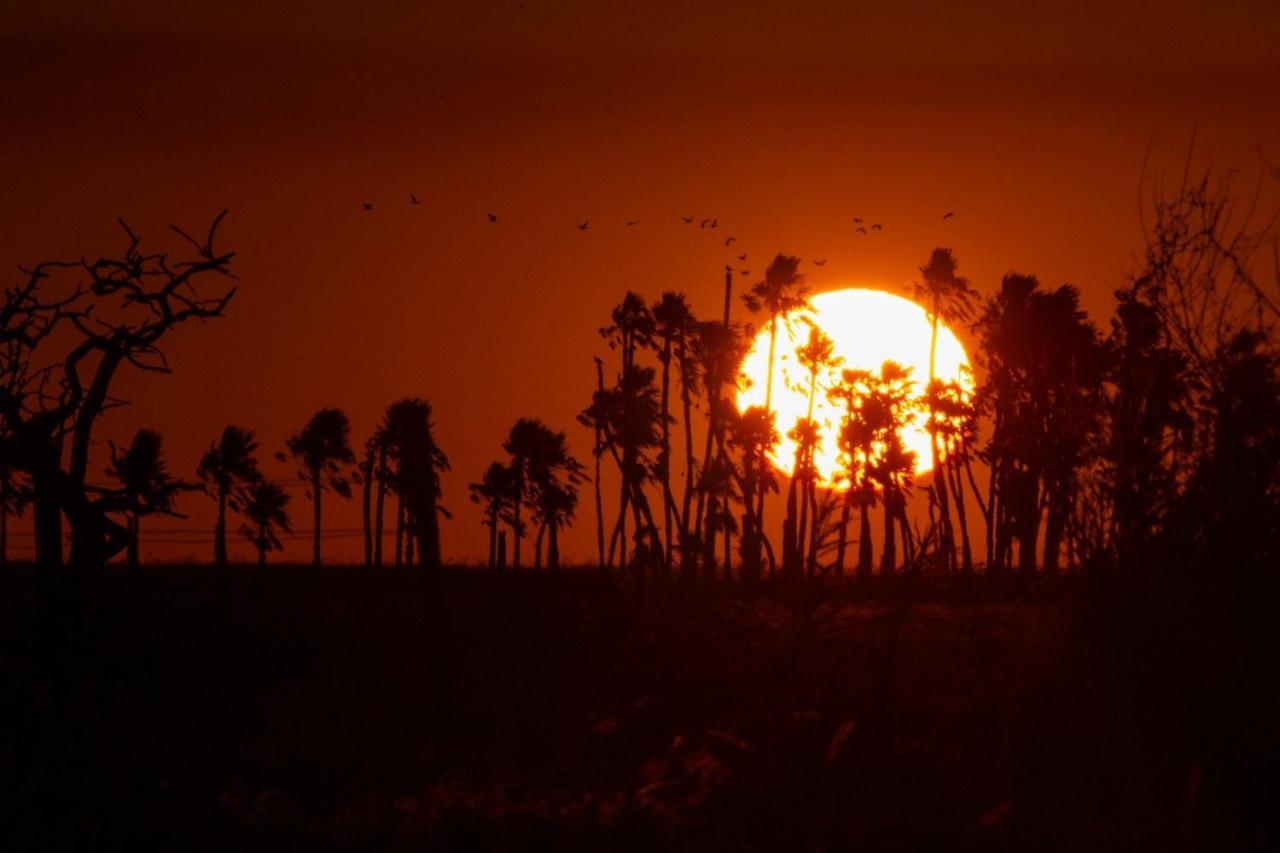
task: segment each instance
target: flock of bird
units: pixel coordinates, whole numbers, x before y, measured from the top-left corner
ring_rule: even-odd
[[[872,232],[883,231],[883,225],[878,222],[866,223],[862,217],[853,217],[852,222],[855,232],[865,236]],[[716,230],[720,225],[717,217],[706,217],[698,221],[698,230]],[[679,219],[684,225],[692,226],[697,218],[693,215],[680,215]],[[584,232],[591,228],[591,220],[587,219],[575,224],[577,229]],[[486,215],[488,223],[496,224],[500,221],[497,213],[489,211]],[[723,242],[725,248],[731,247],[737,240],[736,236],[728,235]],[[415,194],[409,194],[409,202],[412,206],[421,204],[421,199]],[[625,227],[631,228],[642,224],[639,219],[625,220]],[[363,210],[368,213],[374,211],[374,202],[362,202]],[[824,258],[816,258],[811,260],[816,267],[823,267],[828,260]],[[954,212],[948,211],[942,215],[942,221],[949,221],[955,217]],[[748,257],[747,253],[737,254],[738,261],[745,262]],[[742,276],[750,275],[750,270],[738,270]]]

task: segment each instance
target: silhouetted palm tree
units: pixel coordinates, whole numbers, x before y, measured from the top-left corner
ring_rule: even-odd
[[[499,527],[503,524],[514,524],[514,512],[518,498],[514,474],[510,467],[499,462],[493,462],[486,470],[480,483],[468,484],[471,500],[483,507],[484,513],[483,525],[489,529],[488,560],[488,569],[493,570],[498,569],[497,556]]]
[[[122,499],[128,519],[129,540],[127,550],[127,560],[130,569],[136,569],[139,561],[140,518],[154,514],[177,515],[174,509],[176,494],[189,486],[170,475],[162,456],[162,438],[156,431],[143,429],[138,431],[127,448],[120,452],[114,443],[110,443],[111,462],[106,470],[107,475],[120,483],[119,495]]]
[[[868,395],[863,404],[863,417],[873,432],[875,445],[878,450],[870,465],[871,478],[880,486],[884,515],[884,541],[882,547],[881,573],[889,573],[897,568],[895,525],[901,534],[906,560],[911,561],[912,539],[905,512],[906,497],[912,483],[916,455],[904,447],[901,432],[915,420],[911,370],[891,361],[885,361],[878,376],[873,375]]]
[[[664,521],[664,568],[670,572],[673,549],[673,526],[680,530],[679,542],[682,548],[687,536],[688,497],[691,493],[688,487],[692,466],[690,439],[690,381],[689,372],[693,361],[687,357],[690,336],[694,333],[696,321],[684,295],[667,291],[651,309],[654,326],[654,345],[662,368],[660,413],[661,439],[655,473],[663,487]],[[682,374],[681,387],[686,433],[686,483],[684,509],[678,508],[671,487],[670,385],[671,363],[678,353],[681,357],[676,360]]]
[[[238,488],[233,499],[233,508],[244,516],[247,522],[241,528],[242,535],[258,549],[258,567],[265,567],[267,553],[272,550],[284,550],[278,533],[291,533],[291,527],[286,507],[292,498],[280,486],[259,479]]]
[[[202,457],[196,471],[206,490],[217,501],[217,518],[215,526],[215,565],[220,568],[227,566],[227,512],[229,500],[237,487],[255,482],[262,478],[254,455],[259,446],[252,431],[236,426],[227,426],[221,436]]]
[[[415,542],[419,564],[437,574],[442,565],[439,519],[448,512],[440,504],[441,493],[440,472],[450,469],[448,458],[435,442],[432,406],[428,401],[418,398],[406,398],[392,404],[385,413],[384,428],[389,456],[396,465],[391,479],[402,500],[402,516],[406,537],[406,562],[411,565]]]
[[[784,570],[797,573],[802,565],[807,565],[811,574],[815,555],[809,548],[809,559],[806,564],[806,540],[815,538],[808,529],[810,514],[816,514],[816,485],[818,474],[814,465],[814,455],[821,438],[819,425],[813,420],[813,410],[821,379],[844,361],[834,354],[834,342],[814,324],[810,323],[807,341],[796,350],[797,361],[807,374],[806,392],[807,404],[805,417],[797,422],[789,434],[796,443],[795,459],[788,489],[786,526],[791,531],[784,544],[791,558],[791,566],[785,556],[783,562]]]
[[[979,359],[988,372],[978,400],[994,415],[993,433],[982,455],[992,469],[988,504],[994,517],[995,537],[991,567],[997,571],[1009,566],[1013,540],[1017,539],[1019,570],[1029,573],[1036,569],[1036,549],[1042,516],[1047,512],[1043,560],[1047,567],[1056,569],[1062,540],[1075,498],[1085,450],[1099,430],[1106,357],[1097,330],[1079,307],[1079,292],[1069,285],[1043,291],[1034,276],[1005,275],[999,295],[989,301],[976,326],[980,336]]]
[[[949,324],[969,322],[972,316],[973,305],[978,295],[966,279],[957,273],[957,260],[949,248],[934,248],[928,263],[921,268],[922,281],[913,284],[915,299],[925,306],[929,317],[931,329],[927,383],[926,389],[932,388],[936,375],[936,354],[939,325],[944,321]],[[940,528],[938,540],[948,569],[954,569],[954,540],[950,509],[949,490],[946,482],[947,470],[942,466],[937,433],[937,412],[930,406],[927,411],[926,428],[930,437],[931,464],[940,516]],[[934,395],[926,394],[927,402],[936,399]]]
[[[760,494],[778,490],[772,467],[761,463],[761,459],[768,456],[780,438],[774,424],[774,413],[760,405],[748,408],[729,422],[729,444],[739,451],[741,466],[734,476],[739,484],[743,506],[742,528],[740,537],[741,565],[741,581],[749,587],[759,581],[761,569],[759,550],[763,547],[768,555],[771,566],[777,564],[768,540],[756,527],[758,516],[753,509]]]
[[[558,528],[571,518],[576,504],[576,487],[585,480],[581,464],[569,453],[566,433],[554,431],[536,419],[522,418],[514,424],[503,447],[511,457],[509,468],[512,479],[512,488],[516,499],[512,521],[515,549],[514,567],[519,568],[523,526],[520,518],[522,505],[532,510],[540,524],[539,535],[550,525],[549,530],[554,557],[553,568],[558,564]]]
[[[875,501],[875,488],[871,476],[874,448],[879,428],[877,421],[879,409],[868,401],[877,379],[868,370],[844,369],[840,381],[828,390],[828,399],[842,404],[842,414],[837,439],[846,485],[846,493],[842,506],[837,545],[836,573],[843,574],[848,525],[851,508],[856,505],[860,512],[858,576],[870,577],[873,558],[869,512]]]
[[[301,465],[300,476],[309,482],[309,495],[313,504],[313,565],[318,568],[321,563],[321,521],[322,493],[331,489],[343,498],[350,498],[349,466],[354,462],[354,454],[350,445],[350,423],[345,413],[335,408],[324,408],[315,414],[298,433],[287,440],[289,454]]]
[[[808,290],[804,275],[799,272],[800,258],[779,253],[771,262],[762,281],[756,283],[743,297],[744,305],[753,313],[764,313],[769,329],[769,343],[764,408],[772,411],[772,395],[778,323],[793,313],[809,308],[807,297]],[[758,571],[760,559],[759,537],[763,537],[764,511],[764,494],[761,490],[755,497],[753,517],[750,526],[744,525],[743,535],[752,539],[743,543],[743,560],[753,560]],[[769,463],[766,454],[757,459],[762,479]]]

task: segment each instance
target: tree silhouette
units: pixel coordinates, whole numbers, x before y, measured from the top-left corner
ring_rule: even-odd
[[[302,467],[298,475],[309,483],[308,493],[313,505],[313,565],[318,568],[321,564],[322,493],[331,490],[345,499],[351,496],[349,470],[354,461],[354,454],[350,445],[350,423],[345,413],[335,408],[322,408],[294,435],[287,440],[286,445],[290,455]]]
[[[912,485],[916,454],[905,449],[900,432],[914,422],[916,415],[911,370],[891,361],[885,361],[878,376],[871,374],[868,392],[862,407],[864,417],[872,434],[876,452],[870,463],[869,470],[871,478],[880,488],[884,519],[882,554],[880,570],[883,575],[892,572],[898,567],[895,526],[902,537],[905,562],[912,562],[912,538],[905,512],[907,496]]]
[[[120,452],[114,443],[110,443],[111,462],[106,471],[108,476],[120,483],[119,494],[122,499],[130,538],[127,548],[127,561],[130,569],[136,569],[139,562],[139,538],[141,518],[158,514],[174,516],[180,515],[174,510],[177,493],[193,486],[171,476],[162,457],[162,439],[159,433],[143,428],[137,432],[128,447]]]
[[[566,433],[554,431],[536,419],[522,418],[514,424],[503,447],[511,458],[508,468],[515,500],[512,516],[512,526],[515,539],[515,567],[519,567],[520,542],[524,530],[519,518],[522,505],[529,509],[538,523],[538,541],[547,533],[550,538],[548,562],[550,569],[559,565],[558,530],[571,520],[577,501],[577,486],[585,480],[582,465],[569,453]]]
[[[413,565],[412,549],[415,543],[419,563],[436,575],[442,566],[439,518],[448,513],[440,504],[441,493],[440,473],[449,469],[448,458],[436,443],[434,436],[433,409],[428,401],[418,398],[406,398],[393,403],[387,410],[383,426],[389,459],[394,462],[395,470],[390,479],[401,498],[403,525],[406,536],[406,564]]]
[[[237,488],[259,481],[261,476],[255,454],[259,447],[253,431],[231,425],[226,427],[220,437],[202,457],[196,471],[197,477],[203,482],[206,493],[211,493],[217,504],[217,519],[215,525],[215,566],[223,569],[227,564],[227,511],[229,502]]]
[[[834,354],[834,343],[816,324],[808,322],[809,332],[805,343],[796,349],[797,361],[807,374],[804,389],[807,399],[806,415],[794,425],[789,435],[797,444],[787,498],[787,514],[784,523],[784,572],[796,576],[804,565],[806,574],[812,574],[816,558],[817,522],[816,486],[818,475],[814,462],[815,451],[821,440],[820,426],[813,420],[813,409],[821,378],[839,366],[844,360]],[[808,528],[811,514],[814,522],[812,532]],[[806,546],[808,546],[808,558],[806,562]]]
[[[800,258],[779,253],[771,262],[766,271],[764,279],[756,283],[742,298],[750,313],[764,313],[769,330],[769,343],[764,408],[772,411],[772,390],[778,328],[779,322],[794,313],[808,309],[807,295],[808,291],[804,275],[799,272]],[[752,563],[752,573],[758,572],[760,564],[760,540],[763,536],[764,514],[764,489],[758,489],[756,493],[750,526],[744,523],[743,559]],[[765,468],[769,463],[766,453],[756,460],[761,469],[757,478],[762,481],[766,475]]]
[[[875,486],[871,478],[871,467],[879,423],[868,418],[879,410],[867,404],[876,380],[871,372],[859,369],[843,369],[838,382],[828,389],[828,399],[842,405],[842,414],[837,440],[845,483],[845,494],[839,519],[835,572],[843,575],[847,538],[847,530],[852,507],[857,506],[860,513],[858,575],[865,578],[871,575],[873,555],[869,512],[875,503]]]
[[[486,470],[480,482],[468,484],[471,501],[482,506],[484,511],[483,525],[489,530],[488,555],[488,567],[491,571],[498,568],[498,538],[500,525],[514,525],[516,505],[519,499],[514,473],[510,467],[500,462],[493,462]]]
[[[763,548],[768,555],[771,566],[776,563],[768,538],[755,528],[759,517],[754,511],[759,495],[778,488],[772,467],[761,463],[778,443],[779,435],[775,427],[774,413],[763,407],[752,405],[729,423],[729,444],[738,451],[741,462],[734,476],[738,483],[742,498],[743,510],[740,540],[741,564],[741,579],[744,585],[751,586],[759,581],[762,567],[758,556],[753,558],[750,550]]]
[[[687,522],[691,490],[690,486],[693,466],[691,424],[691,389],[696,380],[689,375],[696,365],[689,356],[691,336],[695,333],[696,321],[684,295],[668,291],[650,309],[654,325],[653,345],[662,368],[660,414],[661,439],[654,472],[663,488],[664,524],[665,538],[663,560],[664,568],[669,574],[673,555],[673,529],[679,529],[678,541],[683,554],[689,535]],[[678,506],[671,487],[671,424],[673,419],[670,413],[671,365],[674,358],[681,373],[681,394],[686,454],[686,485],[683,503]]]
[[[988,502],[995,524],[994,552],[988,563],[995,571],[1009,567],[1014,539],[1018,544],[1018,566],[1022,572],[1035,571],[1036,549],[1042,515],[1047,514],[1043,560],[1047,569],[1055,569],[1076,495],[1085,451],[1100,429],[1103,380],[1106,375],[1106,355],[1097,331],[1079,308],[1079,292],[1069,284],[1045,292],[1033,276],[1005,275],[999,295],[989,301],[976,327],[981,339],[980,361],[988,371],[978,399],[994,413],[993,433],[982,455],[992,469]]]
[[[661,445],[660,406],[653,368],[637,364],[636,357],[641,346],[651,346],[653,335],[653,319],[643,299],[630,291],[612,312],[612,324],[600,330],[610,347],[619,351],[621,364],[615,386],[595,391],[591,404],[578,416],[581,424],[600,430],[605,447],[614,460],[621,476],[618,516],[610,540],[607,565],[612,565],[615,552],[621,546],[621,564],[626,565],[626,517],[630,510],[635,528],[636,552],[631,560],[641,576],[653,561],[662,557],[663,548],[644,488],[653,473],[651,453]]]
[[[723,397],[724,388],[737,388],[741,364],[750,346],[751,330],[728,322],[732,274],[726,274],[726,297],[724,322],[704,321],[698,323],[693,341],[693,357],[697,362],[702,378],[703,395],[707,402],[707,428],[697,486],[698,498],[692,537],[702,547],[704,571],[710,579],[714,574],[716,537],[722,530],[725,535],[725,553],[731,554],[729,539],[731,532],[725,522],[733,519],[730,505],[734,497],[735,470],[727,449],[726,426],[738,418],[734,401]],[[726,580],[729,575],[730,561],[725,559]]]
[[[279,537],[280,533],[291,533],[291,527],[286,507],[292,498],[280,486],[263,480],[256,480],[238,487],[232,502],[232,508],[244,516],[246,523],[241,528],[242,535],[258,549],[258,567],[265,567],[268,551],[284,549]]]
[[[944,320],[947,324],[968,323],[972,316],[974,303],[978,295],[965,278],[958,275],[956,258],[949,248],[935,248],[927,264],[920,269],[922,280],[913,284],[914,298],[926,306],[931,328],[926,395],[927,411],[926,428],[929,434],[934,490],[941,517],[938,540],[948,569],[954,569],[954,538],[950,510],[949,485],[946,481],[948,470],[942,463],[939,447],[937,410],[930,404],[938,398],[928,392],[936,379],[936,355],[939,325]]]
[[[86,484],[94,429],[105,410],[119,403],[110,390],[122,366],[153,372],[170,372],[161,345],[174,329],[189,321],[221,317],[235,292],[234,286],[216,291],[204,286],[209,278],[228,276],[233,253],[214,250],[214,238],[226,211],[216,217],[203,243],[174,228],[193,250],[185,260],[141,250],[139,237],[121,222],[128,241],[121,256],[71,262],[46,262],[24,270],[26,281],[5,290],[0,308],[0,414],[17,466],[30,476],[33,492],[36,562],[44,568],[62,566],[62,518],[71,528],[70,562],[81,569],[99,566],[128,545],[127,530],[110,517],[123,509],[117,496],[92,495]],[[62,273],[74,272],[79,280],[64,287],[55,286]]]

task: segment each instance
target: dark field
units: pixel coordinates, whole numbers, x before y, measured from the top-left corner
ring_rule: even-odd
[[[1246,605],[1187,589],[1153,598],[1084,579],[961,583],[927,580],[823,587],[824,602],[799,607],[768,591],[750,599],[735,591],[656,587],[622,590],[588,573],[494,579],[460,571],[446,575],[441,597],[421,574],[346,569],[235,569],[221,580],[207,568],[149,568],[133,579],[117,569],[87,581],[75,610],[43,608],[30,570],[14,570],[0,581],[0,713],[6,849],[48,849],[56,842],[129,840],[157,849],[648,849],[1266,849],[1275,839],[1270,810],[1277,802],[1273,645],[1258,647],[1266,620],[1253,624]]]

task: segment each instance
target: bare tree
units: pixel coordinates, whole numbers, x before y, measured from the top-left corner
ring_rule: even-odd
[[[119,495],[93,494],[86,484],[94,430],[104,412],[121,402],[110,393],[121,367],[166,374],[171,369],[160,345],[172,330],[188,321],[221,317],[235,293],[235,286],[210,287],[207,281],[232,277],[229,268],[234,253],[215,250],[214,239],[226,212],[218,214],[202,241],[175,227],[192,252],[180,260],[163,253],[143,252],[140,238],[121,221],[127,244],[120,256],[70,262],[50,261],[23,270],[25,281],[6,289],[0,307],[0,416],[18,467],[29,474],[33,490],[37,562],[46,569],[62,565],[62,517],[71,525],[71,564],[82,569],[100,566],[129,543],[128,531],[110,516],[124,508]]]

